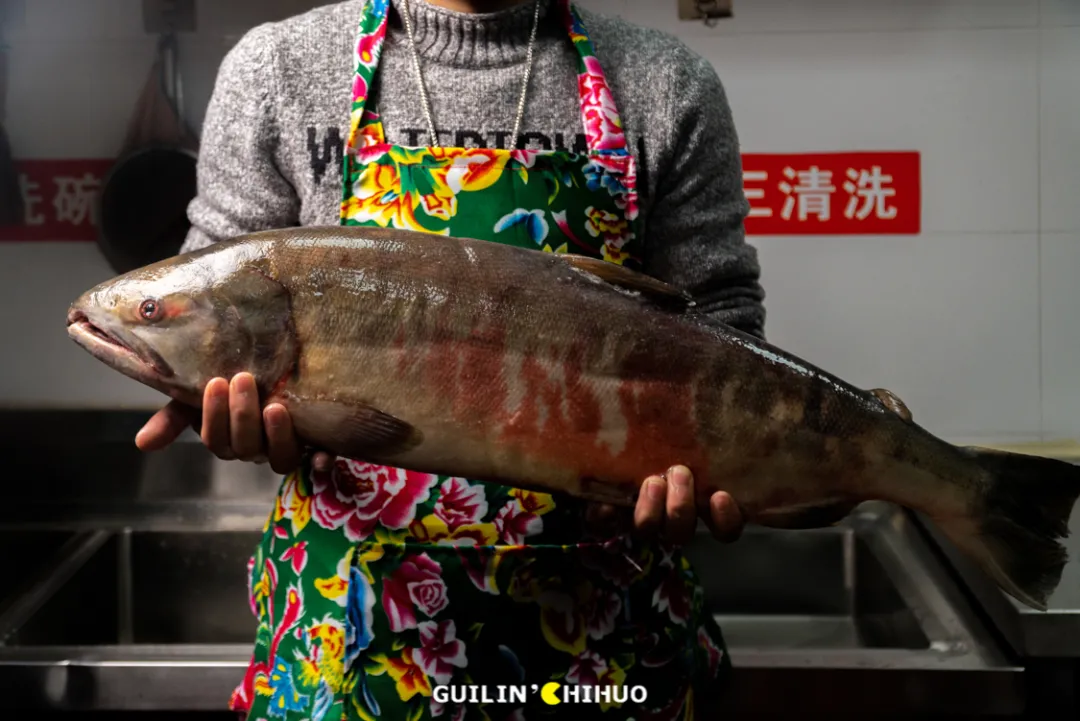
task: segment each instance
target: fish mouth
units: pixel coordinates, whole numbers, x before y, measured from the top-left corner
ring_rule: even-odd
[[[74,308],[69,311],[67,320],[69,336],[93,355],[103,361],[114,365],[120,364],[138,376],[140,380],[157,380],[171,377],[175,374],[172,369],[158,353],[145,346],[136,349],[113,334],[94,324],[83,311]]]

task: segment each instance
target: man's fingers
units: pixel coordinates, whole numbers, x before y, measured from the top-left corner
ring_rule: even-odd
[[[236,458],[231,448],[229,425],[229,402],[230,390],[229,383],[223,378],[215,378],[210,381],[205,389],[203,403],[203,420],[201,432],[201,436],[204,443],[210,451],[223,460],[232,460]]]
[[[171,401],[159,411],[153,415],[136,435],[135,442],[140,450],[146,452],[162,450],[171,443],[190,426],[198,424],[199,410],[182,404],[176,401]]]
[[[710,510],[708,521],[714,537],[723,542],[734,542],[741,536],[745,523],[738,505],[728,493],[722,491],[713,494],[710,499]]]
[[[232,452],[241,460],[247,461],[256,459],[262,452],[263,429],[258,392],[254,377],[249,373],[239,373],[231,380],[229,398],[229,428]]]
[[[634,527],[636,532],[644,537],[650,537],[656,535],[664,521],[665,507],[667,495],[667,484],[661,476],[650,476],[642,485],[634,511]]]
[[[672,543],[678,545],[686,544],[692,541],[697,521],[692,474],[686,466],[673,466],[666,475],[668,486],[666,505],[667,515],[664,528],[665,539]]]
[[[271,468],[277,473],[285,475],[290,473],[298,467],[301,461],[301,451],[296,441],[290,417],[286,408],[280,404],[275,403],[267,406],[263,413],[263,417],[268,445],[268,457]]]

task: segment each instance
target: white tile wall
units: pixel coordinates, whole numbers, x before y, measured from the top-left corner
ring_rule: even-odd
[[[67,336],[65,326],[67,309],[77,296],[94,285],[115,275],[91,243],[44,243],[0,244],[0,326],[3,330],[5,346],[0,377],[0,398],[5,406],[84,407],[161,407],[165,397],[109,369],[78,347]]]
[[[14,13],[17,19],[7,30],[10,42],[48,42],[64,40],[117,40],[144,36],[141,0],[4,0],[18,5],[21,12]],[[196,0],[197,34],[226,35],[244,31],[257,23],[278,20],[320,5],[328,4],[334,0]]]
[[[136,101],[150,71],[155,45],[151,39],[140,38],[97,42],[88,40],[63,42],[41,42],[15,44],[8,55],[10,64],[5,125],[17,157],[29,158],[114,157],[119,151]]]
[[[1080,194],[1080,26],[1072,27],[1047,29],[1042,32],[1040,87],[1040,154],[1042,169],[1040,186],[1042,226],[1043,231],[1080,230],[1080,203],[1076,202]]]
[[[1047,27],[1062,26],[1080,26],[1080,0],[1041,0],[1040,13],[1042,25]]]
[[[729,92],[744,149],[757,152],[912,149],[923,153],[924,234],[920,237],[754,238],[762,257],[771,340],[863,387],[888,386],[908,402],[920,423],[949,437],[990,440],[1080,435],[1080,148],[1080,0],[735,0],[736,17],[713,28],[677,19],[676,0],[582,0],[584,6],[677,34],[715,65]],[[110,155],[118,144],[152,56],[153,38],[143,34],[139,0],[29,0],[22,21],[4,30],[11,48],[6,127],[21,156]],[[162,397],[106,369],[67,340],[62,321],[68,303],[88,286],[112,275],[92,244],[0,244],[0,333],[9,340],[0,363],[0,403],[157,407]],[[199,33],[183,37],[181,51],[190,119],[198,128],[222,55],[247,27],[312,7],[325,0],[198,0]]]
[[[1040,431],[1037,234],[924,234],[917,238],[809,237],[757,238],[767,295],[767,331],[770,341],[862,388],[886,387],[904,399],[918,422],[936,433],[951,435],[1031,436]]]
[[[1034,27],[1039,23],[1039,0],[844,0],[734,0],[732,18],[718,22],[712,29],[700,21],[679,21],[676,0],[626,0],[611,5],[613,11],[621,12],[628,20],[661,29],[681,37],[706,37],[755,33],[792,33],[803,34],[843,32]]]
[[[859,150],[919,150],[923,157],[923,228],[928,232],[1034,232],[1038,226],[1038,30],[986,30],[883,33],[745,35],[720,38],[691,37],[687,44],[714,63],[728,93],[744,150],[752,152]]]
[[[18,6],[17,20],[6,29],[7,39],[10,43],[72,41],[102,41],[132,38],[142,34],[141,0],[7,0],[11,4]]]
[[[1080,438],[1080,229],[1066,233],[1044,233],[1042,237],[1042,286],[1041,291],[1042,317],[1043,429],[1048,438]]]

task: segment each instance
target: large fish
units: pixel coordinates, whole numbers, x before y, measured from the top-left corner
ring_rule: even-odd
[[[633,505],[643,477],[681,462],[692,469],[702,505],[715,489],[730,492],[750,522],[778,528],[816,528],[838,521],[860,502],[877,498],[923,512],[1006,592],[1040,610],[1060,580],[1067,553],[1060,543],[1080,490],[1080,467],[1045,458],[953,446],[916,425],[902,403],[887,390],[861,390],[779,349],[698,314],[686,296],[671,286],[604,261],[516,248],[496,243],[390,230],[329,227],[277,230],[247,235],[133,271],[89,290],[69,309],[68,332],[77,343],[112,368],[195,407],[208,380],[250,370],[257,379],[262,401],[284,403],[302,440],[345,457]]]

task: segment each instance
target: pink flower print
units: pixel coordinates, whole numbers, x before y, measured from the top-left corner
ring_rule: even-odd
[[[590,149],[609,150],[617,149],[625,146],[625,138],[613,96],[607,84],[598,60],[593,56],[585,59],[585,71],[579,75],[578,83],[588,142]]]
[[[362,102],[366,101],[368,92],[368,84],[364,77],[359,74],[355,74],[352,92],[352,98],[353,102]]]
[[[418,624],[421,647],[413,650],[413,658],[424,672],[438,684],[448,684],[452,677],[454,668],[465,668],[467,661],[464,642],[456,638],[456,626],[453,620],[438,622],[429,621]]]
[[[497,513],[494,523],[500,539],[504,543],[510,545],[522,545],[527,537],[539,534],[543,528],[543,522],[539,515],[525,510],[516,500],[511,500]]]
[[[691,613],[690,598],[687,592],[687,585],[681,574],[673,568],[656,589],[653,595],[652,604],[661,612],[667,611],[672,621],[680,625],[685,625]]]
[[[417,505],[427,500],[437,476],[339,458],[330,473],[312,472],[313,500],[312,516],[321,527],[333,530],[344,528],[346,537],[354,543],[367,539],[378,525],[391,529],[405,529],[415,518]]]
[[[616,620],[622,609],[622,600],[616,593],[596,589],[586,604],[584,610],[587,632],[590,637],[597,640],[601,639],[613,632],[616,625]]]
[[[715,679],[717,670],[724,654],[723,650],[715,644],[711,636],[704,627],[699,627],[697,637],[699,647],[705,651],[708,665],[708,673],[710,679]]]
[[[417,627],[417,610],[429,617],[433,617],[445,608],[448,603],[446,587],[441,577],[441,565],[425,553],[409,557],[390,577],[383,580],[382,605],[390,623],[391,631],[398,632]]]
[[[246,565],[247,571],[247,577],[246,575],[249,607],[255,617],[258,617],[257,599],[255,593],[253,573],[256,566],[256,557],[253,555],[250,556]]]
[[[526,168],[533,168],[536,159],[543,151],[527,149],[515,149],[510,151],[510,157],[522,165]]]
[[[307,551],[307,541],[299,541],[288,548],[281,556],[281,562],[291,562],[293,571],[298,575],[302,572],[306,564],[308,556]]]
[[[551,214],[561,232],[572,242],[578,246],[592,253],[591,247],[580,240],[576,235],[570,225],[567,218],[567,211],[556,211]]]
[[[586,650],[575,657],[566,676],[567,681],[573,684],[585,686],[597,686],[600,679],[608,670],[608,666],[605,660],[592,650]]]
[[[356,56],[357,63],[369,67],[375,65],[378,59],[385,36],[386,32],[386,24],[382,23],[374,33],[364,35],[359,41],[357,45]]]
[[[469,552],[458,549],[457,553],[461,564],[473,584],[478,590],[495,595],[499,594],[496,578],[496,573],[503,554],[499,550],[481,547]]]
[[[637,165],[633,156],[627,156],[625,172],[623,183],[626,189],[625,195],[616,195],[615,200],[616,206],[623,210],[628,221],[635,221],[639,215],[639,197],[637,191]]]
[[[470,484],[463,478],[449,478],[441,484],[439,497],[434,507],[434,515],[448,525],[448,530],[453,531],[462,526],[477,523],[489,511],[483,486]]]

